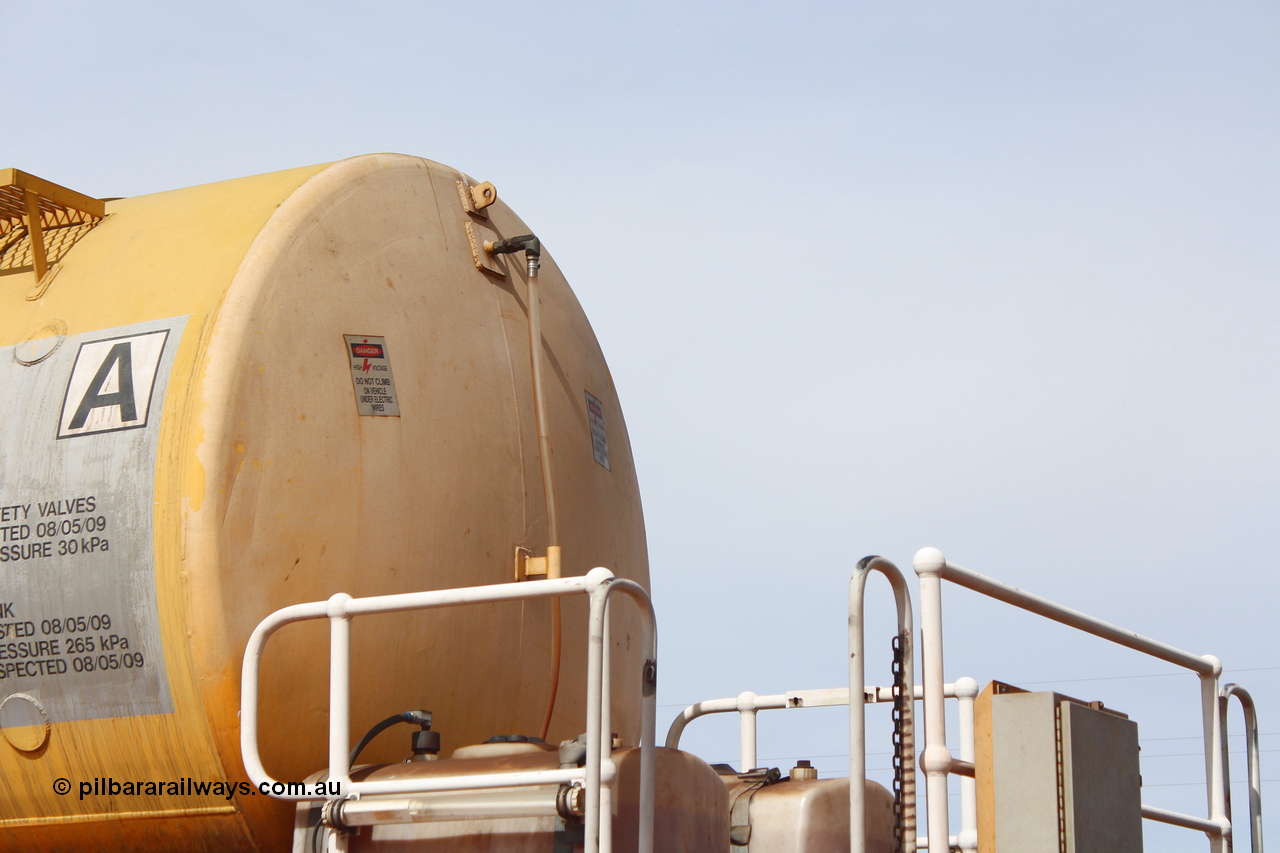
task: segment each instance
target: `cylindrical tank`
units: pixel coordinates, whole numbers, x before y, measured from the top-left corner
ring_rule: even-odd
[[[39,285],[31,273],[0,276],[0,732],[0,839],[7,850],[282,850],[288,844],[293,808],[255,792],[203,786],[246,781],[238,744],[239,671],[246,639],[257,622],[277,608],[342,592],[362,596],[513,581],[521,550],[545,554],[547,530],[530,375],[525,263],[519,254],[490,258],[477,245],[530,232],[501,201],[484,208],[474,180],[441,164],[403,155],[372,156],[107,203],[105,219],[63,246]],[[352,742],[379,719],[414,707],[433,710],[445,751],[498,734],[538,734],[551,690],[551,605],[539,601],[358,618],[353,625]],[[544,254],[540,278],[547,405],[565,575],[601,565],[648,585],[643,521],[630,447],[613,383],[587,319],[553,260]],[[265,766],[278,779],[301,779],[326,766],[328,625],[310,622],[274,636],[263,662],[261,742]],[[584,729],[585,601],[565,600],[563,670],[548,741],[574,737]],[[614,607],[614,672],[639,674],[640,623],[627,603]],[[637,741],[639,676],[617,676],[613,720],[624,743]],[[408,726],[379,736],[361,761],[396,761],[408,754]]]

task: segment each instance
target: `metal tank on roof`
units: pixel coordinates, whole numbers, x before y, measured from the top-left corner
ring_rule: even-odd
[[[482,245],[529,232],[493,189],[441,164],[403,155],[369,155],[334,163],[103,203],[14,170],[0,172],[0,734],[0,841],[12,849],[278,850],[288,843],[293,809],[244,786],[237,721],[240,658],[253,626],[276,608],[341,592],[362,596],[507,582],[559,543],[564,574],[582,574],[599,564],[648,586],[644,528],[631,452],[615,389],[590,325],[553,260],[542,255],[541,292],[546,428],[539,431],[531,373],[526,267],[516,255],[488,254]],[[498,733],[540,734],[554,688],[551,605],[535,600],[388,616],[353,632],[352,740],[380,718],[410,708],[430,708],[448,750]],[[261,733],[265,766],[280,778],[302,778],[325,763],[328,643],[324,625],[300,625],[281,632],[263,660]],[[574,738],[582,728],[585,604],[565,603],[562,667],[546,739]],[[611,640],[617,666],[639,666],[638,619],[619,611]],[[558,543],[550,542],[538,434],[545,431],[558,497]],[[614,725],[624,743],[637,742],[636,696],[615,687]],[[396,760],[401,743],[371,745],[366,759]]]

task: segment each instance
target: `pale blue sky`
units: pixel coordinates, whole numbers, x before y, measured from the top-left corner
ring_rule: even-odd
[[[642,481],[663,647],[661,702],[674,705],[714,696],[838,685],[843,679],[844,584],[857,557],[880,552],[907,567],[916,548],[935,544],[959,563],[1196,652],[1215,652],[1260,701],[1264,732],[1280,732],[1274,544],[1280,477],[1276,276],[1280,268],[1280,6],[1255,2],[881,3],[591,5],[331,3],[0,3],[9,74],[0,161],[98,196],[132,195],[385,150],[427,156],[494,182],[564,268],[594,324],[622,397]],[[949,590],[948,675],[1023,682],[1169,673],[1171,668],[1085,640]],[[1127,710],[1141,725],[1148,803],[1202,812],[1194,739],[1199,727],[1191,677],[1056,682],[1061,691]],[[761,756],[788,759],[847,751],[838,715],[764,720]],[[709,722],[687,741],[710,759],[734,758],[736,737]],[[1204,850],[1201,835],[1153,827],[1148,849]],[[888,595],[873,580],[874,631],[888,631]]]

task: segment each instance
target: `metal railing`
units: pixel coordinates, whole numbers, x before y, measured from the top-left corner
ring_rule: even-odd
[[[1219,702],[1219,709],[1222,722],[1222,754],[1223,778],[1228,781],[1225,793],[1225,812],[1229,822],[1232,816],[1229,781],[1230,780],[1227,726],[1229,699],[1234,696],[1240,704],[1245,718],[1251,841],[1251,853],[1263,853],[1263,832],[1261,802],[1261,777],[1256,709],[1251,695],[1240,685],[1232,683],[1222,687]]]
[[[901,659],[894,662],[901,668],[901,681],[894,687],[913,700],[902,702],[899,739],[895,746],[895,807],[900,809],[896,817],[901,846],[905,849],[916,834],[916,811],[914,681],[914,640],[912,604],[904,576],[892,562],[880,556],[868,556],[857,563],[851,576],[848,591],[848,655],[850,774],[851,780],[865,780],[866,770],[865,729],[865,692],[857,690],[865,684],[864,615],[863,599],[867,577],[873,571],[883,574],[890,583],[894,596],[897,621],[896,641]],[[850,783],[850,853],[866,853],[865,816],[865,785]]]
[[[1208,833],[1213,853],[1227,853],[1232,825],[1226,807],[1227,791],[1218,682],[1223,666],[1213,655],[1195,655],[973,572],[950,562],[936,548],[925,548],[916,553],[913,564],[920,581],[922,654],[925,701],[925,749],[920,763],[926,775],[929,839],[928,853],[948,853],[947,839],[949,823],[946,776],[956,768],[948,748],[943,713],[943,665],[941,580],[946,580],[992,598],[1195,672],[1200,677],[1208,808],[1208,819],[1143,805],[1142,817]]]
[[[567,784],[585,787],[585,852],[598,853],[611,847],[611,808],[604,808],[617,771],[609,758],[611,746],[605,642],[608,631],[607,612],[611,593],[622,592],[637,602],[649,633],[641,705],[641,744],[638,849],[641,853],[653,852],[654,761],[656,706],[656,620],[648,594],[637,582],[615,577],[608,569],[595,568],[584,576],[360,598],[340,593],[325,601],[294,605],[273,612],[256,627],[246,647],[241,683],[241,745],[243,761],[251,782],[264,789],[280,785],[264,769],[258,749],[258,686],[261,657],[267,640],[279,629],[291,623],[328,618],[330,625],[330,662],[328,778],[331,789],[342,793],[325,797],[274,793],[279,799],[341,801],[368,795],[413,794],[546,787]],[[489,602],[559,597],[583,593],[590,598],[587,677],[587,757],[583,768],[377,781],[351,781],[349,764],[350,622],[356,616],[432,609]],[[343,842],[336,832],[329,830],[329,849],[341,849]]]
[[[794,709],[848,705],[849,692],[847,688],[831,688],[760,695],[747,691],[736,697],[707,700],[689,706],[676,716],[670,726],[664,746],[677,750],[683,733],[689,723],[703,716],[733,712],[739,712],[740,770],[746,772],[757,767],[756,712],[763,710]],[[979,686],[975,679],[963,677],[944,685],[945,698],[958,700],[960,728],[960,761],[972,764],[974,757],[974,702],[979,692]],[[977,849],[977,829],[976,784],[971,776],[962,776],[960,783],[962,818],[960,834],[949,838],[951,846],[970,852]],[[865,686],[863,694],[865,704],[887,703],[895,700],[895,691],[891,687]],[[913,687],[914,698],[917,702],[923,698],[923,686]],[[926,844],[927,838],[919,837],[907,841],[919,845]]]

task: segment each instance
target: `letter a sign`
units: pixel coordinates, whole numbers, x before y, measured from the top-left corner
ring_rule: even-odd
[[[58,439],[62,438],[146,427],[155,379],[168,332],[160,331],[145,334],[86,342],[81,345],[69,379],[58,429]]]

